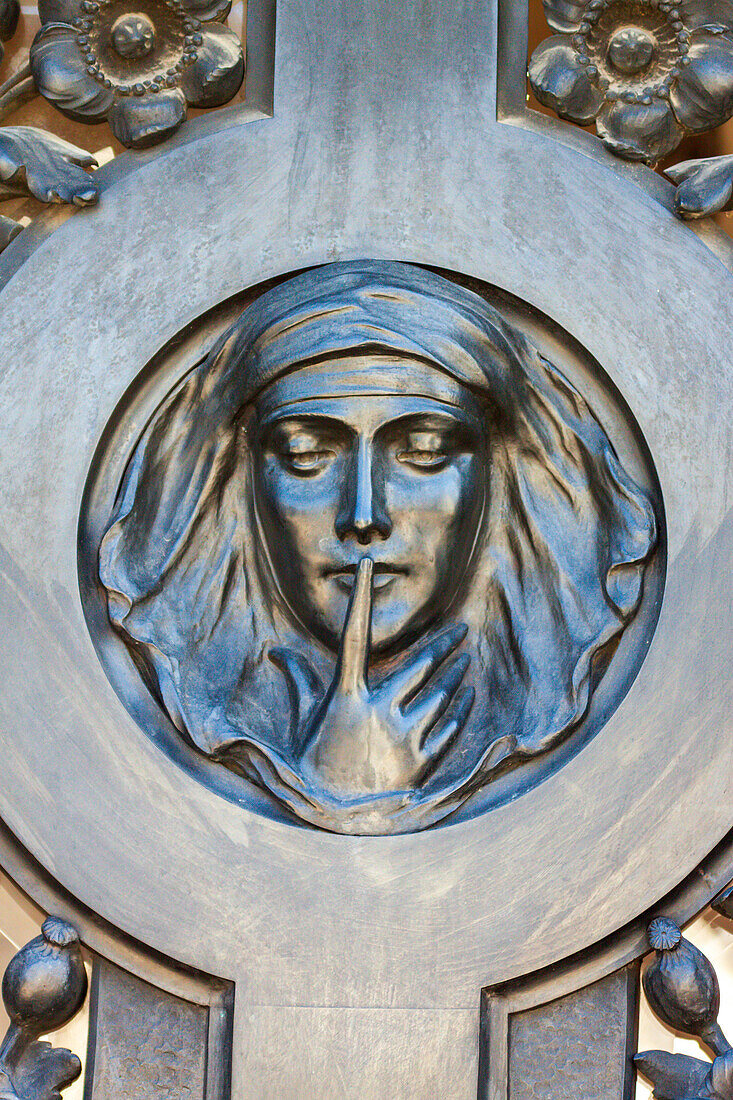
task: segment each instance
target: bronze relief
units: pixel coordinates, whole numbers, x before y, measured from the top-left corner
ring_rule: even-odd
[[[135,444],[99,550],[99,570],[111,622],[132,654],[142,677],[185,741],[266,792],[295,819],[335,831],[375,834],[419,830],[447,819],[496,778],[544,755],[578,728],[642,599],[645,573],[657,550],[659,526],[655,502],[624,468],[605,430],[581,394],[514,324],[478,294],[433,272],[398,263],[366,261],[333,264],[279,283],[254,300],[202,361],[169,392]]]

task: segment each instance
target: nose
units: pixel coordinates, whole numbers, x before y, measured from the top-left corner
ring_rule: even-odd
[[[380,460],[369,440],[360,438],[343,485],[339,509],[336,519],[336,535],[343,541],[351,536],[364,546],[376,539],[387,539],[391,533],[392,527],[385,500],[384,472]]]

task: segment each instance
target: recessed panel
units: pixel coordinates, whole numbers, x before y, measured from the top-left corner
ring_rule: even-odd
[[[244,292],[190,326],[144,369],[114,413],[93,462],[80,525],[80,579],[88,624],[108,676],[127,708],[160,748],[223,796],[287,821],[345,833],[380,834],[415,831],[475,816],[527,790],[563,764],[599,730],[627,692],[647,652],[661,605],[665,555],[664,514],[654,467],[636,421],[599,364],[552,321],[505,292],[469,278],[388,261],[351,261],[308,270]]]

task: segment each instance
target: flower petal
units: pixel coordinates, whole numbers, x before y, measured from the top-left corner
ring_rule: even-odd
[[[701,1096],[710,1068],[710,1064],[694,1057],[655,1050],[650,1050],[633,1056],[634,1063],[639,1071],[652,1082],[655,1088],[654,1096],[665,1097],[677,1096],[682,1097]]]
[[[692,31],[707,26],[720,26],[733,29],[733,0],[679,0],[677,5],[680,12],[680,19],[688,30]]]
[[[650,105],[617,101],[607,103],[600,112],[596,121],[597,132],[606,146],[618,156],[628,160],[641,161],[651,165],[676,148],[684,133],[676,121],[668,104],[661,100],[656,100]]]
[[[82,169],[96,165],[95,159],[87,152],[54,135],[33,127],[0,127],[0,179],[11,194],[32,194],[42,202],[59,202],[89,205],[97,201],[98,193],[93,179]]]
[[[530,83],[537,98],[542,104],[551,108],[561,117],[582,124],[587,124],[595,118],[604,101],[603,93],[591,83],[583,67],[579,65],[576,53],[565,36],[557,35],[545,40],[538,46],[531,57],[528,71]]]
[[[682,162],[667,169],[665,174],[677,185],[675,196],[675,208],[680,217],[689,219],[705,217],[733,207],[733,156],[723,156]]]
[[[77,48],[75,30],[63,24],[50,24],[41,28],[30,48],[30,64],[38,91],[58,109],[73,119],[88,123],[97,122],[105,118],[113,102],[112,92],[98,83],[86,70],[86,63]]]
[[[136,148],[145,148],[158,144],[177,130],[186,117],[186,102],[183,94],[177,87],[153,94],[149,94],[139,97],[117,98],[109,114],[109,124],[114,134],[124,146]]]
[[[693,132],[703,132],[719,126],[733,115],[733,34],[700,30],[693,33],[688,56],[689,63],[681,72],[671,90],[670,101],[676,117],[684,127]]]
[[[214,21],[224,22],[229,14],[232,5],[231,0],[182,0],[182,6],[188,15],[204,22]]]
[[[230,100],[240,88],[244,74],[244,56],[240,40],[234,32],[217,24],[209,24],[202,30],[203,43],[197,50],[197,61],[185,70],[182,76],[181,85],[189,103],[196,107],[209,107],[220,106]]]
[[[18,0],[0,0],[0,40],[7,41],[14,35],[18,22],[20,14],[20,8]]]
[[[587,0],[543,0],[544,9],[546,21],[553,30],[563,33],[572,32],[578,29],[587,6]]]
[[[71,23],[80,16],[80,0],[38,0],[38,12],[42,24],[57,23]]]

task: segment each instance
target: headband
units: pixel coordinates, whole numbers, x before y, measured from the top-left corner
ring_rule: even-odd
[[[255,402],[261,419],[267,419],[277,411],[294,405],[303,406],[306,412],[310,401],[333,398],[354,399],[361,397],[409,397],[415,399],[425,399],[456,408],[465,409],[467,395],[466,387],[434,364],[400,356],[370,352],[332,358],[310,364],[305,378],[300,372],[282,375],[263,389]]]
[[[512,405],[511,395],[525,384],[522,366],[537,355],[520,333],[508,325],[490,304],[473,292],[429,271],[401,263],[377,261],[351,261],[309,270],[266,291],[249,305],[232,329],[208,357],[225,407],[234,417],[242,406],[258,398],[265,388],[290,373],[351,354],[365,352],[420,361],[470,389],[492,393],[501,405]],[[395,375],[387,388],[403,385]]]

